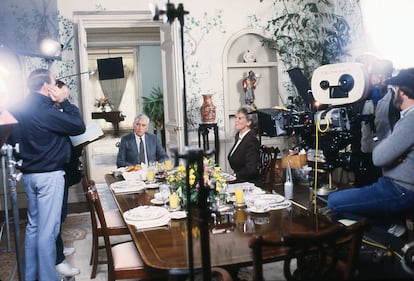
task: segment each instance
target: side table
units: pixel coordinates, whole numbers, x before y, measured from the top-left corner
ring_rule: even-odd
[[[215,162],[218,163],[219,159],[219,141],[218,128],[217,123],[201,123],[200,125],[199,123],[198,134],[198,144],[200,148],[202,147],[204,151],[206,151],[210,149],[209,140],[209,133],[212,129],[214,132],[214,146]],[[203,146],[201,146],[201,139],[203,142]]]

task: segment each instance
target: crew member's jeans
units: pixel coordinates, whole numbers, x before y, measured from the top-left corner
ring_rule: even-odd
[[[25,281],[31,281],[35,280],[44,281],[49,281],[60,280],[56,271],[55,263],[56,259],[56,239],[60,229],[61,214],[64,189],[64,170],[50,172],[23,174],[23,181],[28,201],[28,222],[26,227],[25,242]]]
[[[61,223],[60,230],[57,237],[56,242],[56,250],[57,254],[56,259],[56,266],[64,261],[65,261],[65,256],[63,252],[64,250],[64,246],[62,238],[62,232],[61,234],[62,229],[62,225],[65,220],[67,216],[68,199],[69,185],[68,187],[65,180],[65,182],[64,193],[62,206],[61,219]]]
[[[380,177],[378,181],[370,185],[358,188],[351,188],[331,193],[328,197],[328,206],[334,213],[338,214],[338,218],[345,218],[357,220],[363,217],[367,217],[374,224],[384,225],[391,223],[392,217],[409,215],[414,216],[414,192],[406,189],[400,186],[388,178]]]

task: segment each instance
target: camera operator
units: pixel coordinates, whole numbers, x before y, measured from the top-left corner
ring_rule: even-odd
[[[355,117],[351,127],[353,134],[351,165],[355,176],[355,186],[359,187],[373,183],[381,176],[381,171],[380,167],[376,167],[372,162],[372,151],[374,147],[374,139],[380,138],[383,139],[384,135],[388,135],[399,116],[399,110],[390,103],[393,94],[389,88],[384,84],[385,80],[391,77],[393,70],[393,65],[391,61],[387,60],[377,60],[373,61],[370,67],[370,93],[368,98],[359,102],[355,105],[353,114]]]
[[[382,172],[383,176],[373,183],[359,188],[351,188],[331,193],[328,197],[328,206],[337,216],[352,219],[358,219],[361,217],[368,217],[372,223],[390,227],[388,231],[396,236],[400,236],[406,231],[402,224],[398,229],[393,224],[392,217],[404,218],[403,216],[407,214],[414,215],[414,136],[413,132],[414,128],[414,67],[409,69],[401,70],[398,75],[387,80],[385,84],[395,86],[395,94],[393,100],[393,104],[401,110],[401,117],[396,123],[393,130],[389,136],[378,143],[373,150],[373,164],[382,168]]]

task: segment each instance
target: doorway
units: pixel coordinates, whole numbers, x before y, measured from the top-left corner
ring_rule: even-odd
[[[180,70],[179,63],[179,42],[177,33],[173,27],[152,20],[151,15],[148,11],[103,11],[98,13],[90,12],[75,12],[74,17],[78,30],[79,57],[80,73],[97,67],[96,59],[121,56],[125,62],[124,68],[129,72],[124,94],[118,107],[126,115],[125,120],[119,123],[121,132],[132,129],[133,118],[142,108],[142,95],[151,95],[151,89],[158,86],[162,87],[164,98],[164,107],[166,138],[166,143],[180,147],[181,134],[180,127],[181,114],[178,96],[181,88]],[[116,168],[117,143],[121,137],[108,133],[104,139],[95,142],[86,146],[84,160],[88,176],[99,183],[104,181],[104,175]],[[85,75],[81,77],[81,96],[83,117],[87,125],[97,121],[105,131],[110,132],[112,124],[102,120],[92,120],[92,114],[95,110],[96,95],[103,97],[103,91],[96,90],[101,86],[97,74],[90,77]],[[155,58],[154,53],[158,54]]]

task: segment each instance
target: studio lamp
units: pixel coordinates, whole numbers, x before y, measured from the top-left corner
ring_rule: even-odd
[[[50,38],[45,38],[41,40],[40,43],[39,47],[42,54],[49,57],[59,57],[63,48],[63,45],[59,42]]]

